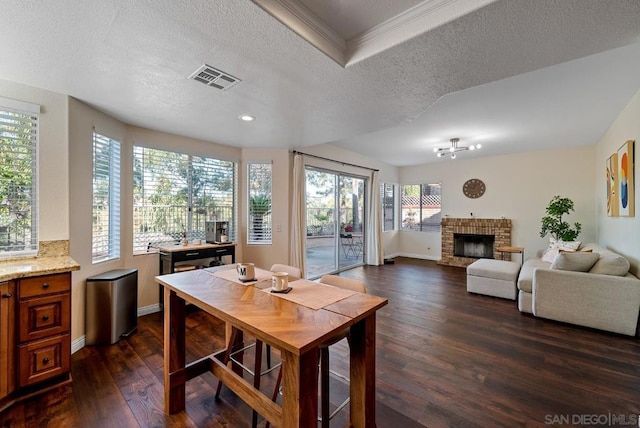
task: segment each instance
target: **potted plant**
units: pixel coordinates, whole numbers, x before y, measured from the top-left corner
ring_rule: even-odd
[[[541,226],[540,237],[545,237],[548,233],[557,240],[568,242],[575,241],[581,231],[581,223],[575,222],[572,228],[569,223],[563,220],[563,216],[574,210],[574,204],[572,200],[568,198],[558,196],[554,196],[546,208],[547,215],[541,219]]]
[[[271,200],[268,196],[262,195],[257,195],[250,198],[249,212],[252,218],[254,236],[259,239],[263,239],[263,220],[264,216],[270,213],[271,209]]]

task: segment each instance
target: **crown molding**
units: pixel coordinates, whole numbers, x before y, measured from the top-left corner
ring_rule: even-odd
[[[343,67],[348,67],[374,55],[442,25],[489,4],[497,0],[427,0],[374,27],[351,39],[346,41],[310,10],[296,0],[251,0],[256,4],[286,26]]]
[[[318,49],[342,66],[344,66],[345,62],[346,41],[311,11],[303,5],[294,0],[251,0],[256,4],[297,34]]]
[[[346,60],[345,67],[352,65],[392,47],[461,17],[473,11],[492,3],[497,0],[427,0],[376,26],[347,42],[347,49],[345,53]]]

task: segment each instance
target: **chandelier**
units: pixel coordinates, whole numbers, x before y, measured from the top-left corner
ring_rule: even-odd
[[[441,157],[450,152],[450,157],[455,160],[456,156],[456,152],[462,151],[479,149],[481,148],[481,144],[472,145],[468,146],[458,146],[459,138],[454,138],[450,139],[451,147],[441,148],[434,148],[433,151],[438,155],[436,156]]]

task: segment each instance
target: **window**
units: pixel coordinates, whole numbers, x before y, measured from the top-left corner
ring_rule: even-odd
[[[37,153],[39,106],[7,99],[0,98],[0,257],[8,257],[19,255],[34,254],[38,251],[37,216]]]
[[[206,221],[214,220],[229,221],[229,238],[232,242],[236,236],[236,200],[237,164],[233,162],[135,146],[133,156],[133,184],[134,206],[133,218],[134,236],[133,249],[135,254],[148,252],[155,245],[179,242],[186,233],[187,239],[206,239]]]
[[[92,239],[92,258],[93,264],[120,257],[120,142],[94,132],[93,137],[93,216]]]
[[[248,244],[272,244],[272,220],[271,216],[272,200],[272,163],[248,163],[248,172]]]
[[[381,183],[381,201],[382,211],[383,231],[391,231],[395,230],[395,184]]]
[[[402,197],[401,206],[402,230],[423,231],[441,231],[441,183],[434,183],[433,184],[401,185],[401,195]]]

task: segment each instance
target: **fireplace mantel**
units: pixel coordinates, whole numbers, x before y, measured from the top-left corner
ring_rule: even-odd
[[[512,224],[510,219],[470,218],[450,218],[446,217],[441,220],[442,230],[442,250],[441,259],[438,263],[443,265],[465,267],[477,260],[472,258],[454,256],[454,233],[486,235],[495,235],[495,247],[506,246],[511,246],[511,228]],[[510,254],[504,254],[505,260],[510,260]],[[498,258],[498,252],[494,249],[494,258]]]

